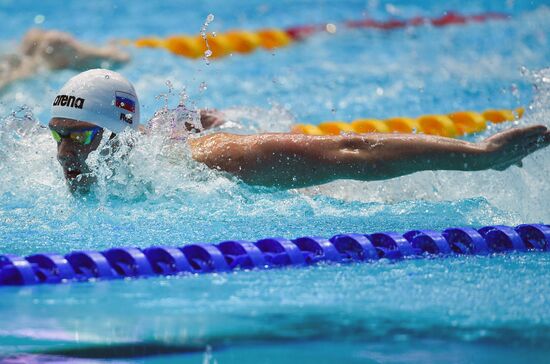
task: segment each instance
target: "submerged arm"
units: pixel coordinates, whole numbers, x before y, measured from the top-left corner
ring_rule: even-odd
[[[424,170],[455,170],[472,171],[492,168],[502,170],[514,164],[519,164],[525,156],[549,144],[550,134],[544,125],[523,128],[511,129],[496,135],[480,143],[472,143],[460,140],[434,136],[413,134],[376,134],[329,136],[315,136],[295,134],[265,134],[244,136],[220,133],[198,138],[191,141],[193,158],[212,168],[228,172],[237,176],[247,183],[258,185],[275,186],[285,188],[304,187],[327,182],[338,179],[352,179],[368,181],[388,179]]]

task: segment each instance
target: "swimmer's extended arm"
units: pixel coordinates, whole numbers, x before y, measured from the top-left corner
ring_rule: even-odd
[[[442,137],[412,134],[377,134],[330,136],[314,136],[295,134],[265,134],[244,136],[220,133],[197,138],[191,141],[191,147],[194,159],[205,164],[211,168],[228,172],[237,176],[249,184],[289,188],[304,187],[324,183],[338,179],[352,179],[368,181],[388,179],[424,170],[455,170],[472,171],[490,169],[502,170],[514,164],[520,165],[522,158],[550,143],[550,133],[545,126],[531,126],[523,128],[511,129],[495,135],[480,143],[474,143]]]

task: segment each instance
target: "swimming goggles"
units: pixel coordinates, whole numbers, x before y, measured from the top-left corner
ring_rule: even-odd
[[[70,132],[65,135],[63,135],[56,131],[50,128],[53,137],[56,141],[56,142],[60,143],[63,138],[69,138],[73,141],[81,145],[87,145],[91,144],[95,137],[99,132],[102,128],[98,127],[94,127],[94,128],[74,130]]]

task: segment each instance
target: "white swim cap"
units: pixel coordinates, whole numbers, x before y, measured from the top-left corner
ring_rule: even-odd
[[[55,99],[51,111],[51,117],[66,118],[92,123],[116,133],[120,133],[127,128],[138,129],[140,115],[139,108],[139,102],[132,84],[119,73],[104,69],[93,69],[81,73],[71,78],[61,89]]]

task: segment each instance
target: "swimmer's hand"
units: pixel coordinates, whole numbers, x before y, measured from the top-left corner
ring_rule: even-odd
[[[215,109],[199,109],[200,117],[200,121],[204,130],[214,128],[220,126],[226,122],[225,115],[221,112]]]
[[[205,130],[214,128],[220,126],[226,122],[225,117],[223,113],[215,109],[200,109],[198,110],[200,125],[196,125],[190,122],[185,122],[185,127],[188,132],[195,133],[199,133]]]
[[[547,127],[540,125],[527,126],[529,127],[509,129],[488,138],[481,143],[486,151],[487,167],[496,170],[502,171],[513,165],[522,166],[522,159],[528,155],[538,150],[550,145],[550,132]]]

